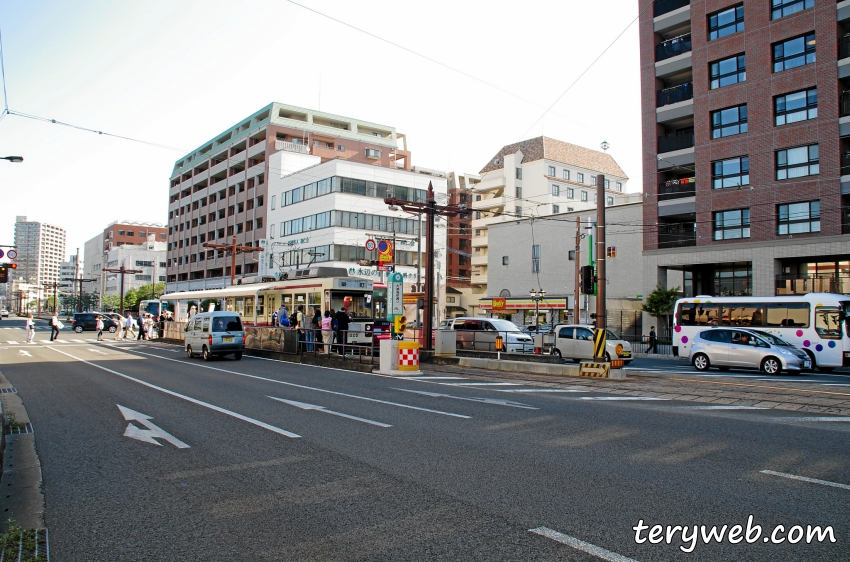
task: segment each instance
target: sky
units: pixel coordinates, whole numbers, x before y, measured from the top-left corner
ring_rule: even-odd
[[[87,1],[0,0],[1,25],[8,109],[150,143],[134,142],[8,114],[0,122],[0,156],[21,155],[26,159],[21,165],[0,160],[0,245],[12,244],[16,215],[66,228],[68,254],[116,220],[167,223],[168,180],[176,160],[274,100],[391,126],[406,135],[414,166],[476,174],[504,145],[542,135],[596,149],[607,140],[610,152],[630,178],[627,191],[642,191],[638,25],[637,0],[526,0],[517,3],[498,0],[376,0],[366,3],[337,0],[296,0],[301,4],[455,69],[450,69],[284,0],[196,1],[121,0]],[[627,30],[548,113],[544,113],[623,30]]]

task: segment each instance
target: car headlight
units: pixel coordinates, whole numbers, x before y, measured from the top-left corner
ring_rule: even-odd
[[[779,353],[780,353],[787,356],[792,356],[796,357],[796,355],[792,352],[786,349],[782,348],[778,348]]]

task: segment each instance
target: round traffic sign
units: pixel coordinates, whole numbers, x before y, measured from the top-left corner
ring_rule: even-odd
[[[0,258],[3,258],[4,256],[4,252],[1,248],[0,250]]]
[[[382,253],[384,253],[388,251],[389,247],[389,242],[385,240],[383,240],[378,243],[378,250]]]
[[[367,251],[374,251],[376,247],[376,242],[372,239],[368,239],[366,242],[365,247]]]
[[[16,251],[17,250],[9,250],[7,253],[7,257],[12,260],[16,259],[17,255],[18,255]]]

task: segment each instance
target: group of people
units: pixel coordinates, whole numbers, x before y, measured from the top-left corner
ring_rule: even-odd
[[[130,339],[147,340],[162,338],[163,322],[174,320],[169,313],[164,312],[156,318],[151,313],[138,314],[137,318],[133,318],[132,313],[128,312],[126,318],[122,318],[115,332],[114,340]],[[60,331],[64,326],[55,313],[50,319],[51,334],[50,341],[54,341],[59,338]],[[97,341],[103,341],[103,332],[105,328],[105,317],[97,314],[96,318],[95,329],[97,333]],[[32,314],[28,314],[25,325],[27,333],[27,343],[32,343],[35,328]]]
[[[345,307],[338,311],[332,309],[322,312],[320,307],[308,306],[306,312],[304,305],[298,305],[292,315],[284,305],[272,314],[272,325],[297,330],[298,349],[311,352],[321,350],[320,353],[329,354],[332,347],[336,347],[340,354],[344,356],[347,339],[347,333],[349,329],[350,318]]]

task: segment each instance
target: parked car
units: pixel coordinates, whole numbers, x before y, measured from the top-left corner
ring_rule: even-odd
[[[552,354],[556,356],[571,359],[576,362],[581,360],[594,358],[594,327],[589,325],[571,324],[560,324],[555,326],[555,340]],[[610,330],[606,330],[606,341],[605,354],[608,359],[623,359],[626,364],[630,364],[633,358],[631,344],[618,336]]]
[[[245,333],[239,314],[231,311],[214,311],[194,315],[188,322],[185,328],[185,349],[189,358],[195,357],[196,352],[200,352],[204,360],[210,361],[214,356],[221,356],[232,354],[236,360],[241,360],[245,347]]]
[[[4,309],[2,310],[0,310],[0,317],[7,318],[9,317],[9,311]]]
[[[82,313],[75,313],[72,322],[72,329],[77,333],[81,333],[84,331],[92,331],[96,330],[96,320],[99,315],[103,317],[104,325],[104,329],[112,333],[116,332],[119,325],[111,318],[102,314],[94,312],[86,312]]]
[[[548,324],[538,324],[540,325],[528,324],[530,325],[525,325],[520,328],[522,332],[527,333],[533,336],[537,333],[543,334],[552,332],[552,325]]]
[[[439,329],[444,330],[456,330],[457,349],[463,349],[481,351],[496,351],[496,337],[502,335],[505,349],[508,353],[533,353],[533,342],[532,337],[524,333],[511,321],[495,318],[465,317],[459,317],[448,320],[445,326]]]
[[[803,369],[811,369],[812,363],[808,355],[775,335],[749,329],[737,328],[733,329],[721,328],[712,328],[697,333],[690,348],[689,359],[697,370],[706,371],[711,367],[717,367],[724,371],[732,367],[758,369],[772,375],[779,374],[784,370],[798,372]]]

